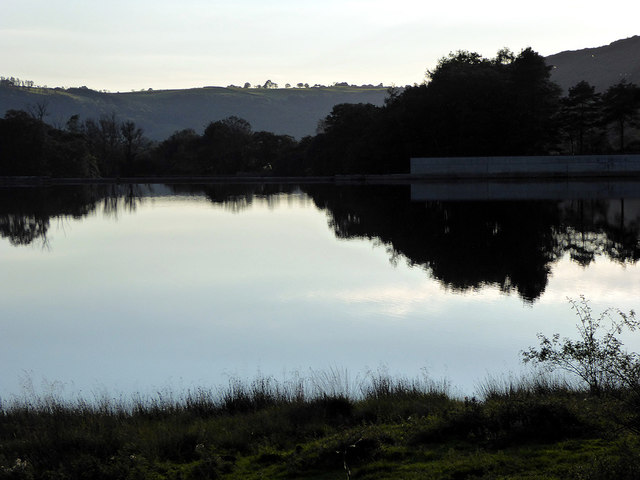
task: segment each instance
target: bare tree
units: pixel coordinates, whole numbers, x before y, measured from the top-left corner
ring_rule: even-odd
[[[136,127],[135,123],[131,120],[127,120],[120,125],[120,130],[122,137],[124,150],[125,164],[125,168],[129,171],[126,173],[132,173],[133,169],[133,163],[136,156],[141,145],[143,132],[141,128]]]
[[[28,106],[28,110],[31,116],[37,120],[42,121],[45,116],[48,116],[48,110],[49,102],[46,98],[34,104]]]

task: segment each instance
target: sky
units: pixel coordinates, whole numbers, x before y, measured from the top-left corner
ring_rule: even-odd
[[[421,83],[440,58],[453,51],[470,50],[491,58],[500,48],[507,47],[516,52],[529,46],[544,56],[564,51],[599,46],[640,34],[637,20],[640,7],[628,0],[591,1],[543,0],[533,2],[458,0],[441,1],[409,0],[323,0],[259,0],[112,0],[108,2],[89,0],[25,0],[3,4],[0,17],[0,76],[32,80],[38,85],[69,87],[85,86],[98,90],[120,91],[254,84],[262,84],[268,79],[281,85],[303,83],[329,85],[333,83],[401,85]]]

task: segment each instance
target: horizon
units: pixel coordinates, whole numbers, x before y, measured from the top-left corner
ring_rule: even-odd
[[[416,0],[407,0],[392,7],[380,0],[331,0],[320,5],[282,0],[264,4],[255,0],[243,0],[230,4],[217,0],[191,0],[178,4],[165,1],[136,0],[132,3],[118,0],[107,5],[95,2],[72,4],[63,0],[35,0],[27,4],[16,4],[0,18],[0,41],[5,46],[0,53],[1,75],[33,81],[42,86],[72,88],[84,86],[97,91],[125,92],[145,90],[176,90],[214,86],[261,84],[268,80],[280,85],[301,83],[328,85],[345,82],[351,85],[377,84],[402,86],[423,83],[427,69],[433,69],[439,59],[456,50],[469,50],[491,58],[504,46],[515,52],[530,47],[545,57],[565,51],[599,47],[638,34],[634,15],[619,15],[629,7],[621,0],[612,0],[604,12],[596,1],[579,7],[543,0],[536,8],[515,10],[503,0],[491,0],[481,5],[464,0],[453,8],[447,5],[426,5]]]
[[[402,88],[417,85],[424,82],[426,78],[426,71],[430,69],[425,70],[425,76],[421,82],[415,82],[412,84],[397,84],[393,83],[389,84],[368,82],[357,84],[355,83],[335,81],[327,84],[323,84],[316,82],[304,82],[304,86],[300,86],[303,82],[294,83],[288,82],[281,84],[275,82],[271,82],[276,86],[270,87],[265,86],[272,79],[267,79],[263,82],[253,83],[247,82],[243,84],[213,85],[207,85],[180,87],[167,87],[155,89],[151,87],[147,88],[114,91],[104,88],[93,88],[86,85],[50,85],[45,83],[41,83],[34,79],[15,76],[8,72],[7,75],[1,74],[0,78],[6,80],[13,79],[17,81],[29,81],[32,83],[31,88],[54,89],[86,89],[93,91],[104,93],[137,93],[149,91],[170,91],[196,89],[211,88],[230,89],[228,88],[241,89],[261,89],[282,90],[295,89],[300,90],[318,88],[334,88],[338,87],[351,88],[382,88],[386,89],[395,87]],[[583,47],[572,50],[565,50],[545,55],[533,48],[533,50],[546,57],[552,56],[564,53],[585,50],[607,46],[613,43],[635,37],[638,35],[633,35],[628,37],[616,39],[604,45]],[[492,58],[495,54],[489,55],[481,54],[483,58]],[[437,58],[438,60],[447,56],[445,54]],[[517,54],[525,48],[518,51],[510,49]],[[452,50],[447,54],[456,52]],[[249,83],[249,87],[244,85]]]
[[[138,90],[133,89],[126,91],[113,91],[106,89],[96,89],[85,86],[87,85],[73,86],[66,86],[41,84],[33,79],[10,76],[0,75],[0,80],[13,80],[17,82],[31,82],[33,85],[26,85],[16,84],[15,86],[21,88],[28,88],[47,90],[55,90],[59,89],[68,90],[72,89],[81,90],[110,94],[142,93],[147,92],[161,92],[206,89],[226,89],[249,90],[310,90],[320,88],[351,88],[374,89],[387,89],[395,87],[404,88],[409,85],[382,85],[365,84],[357,85],[353,84],[347,85],[336,85],[335,83],[330,85],[311,84],[301,87],[291,84],[279,85],[275,87],[264,87],[264,84],[253,84],[248,87],[241,85],[208,85],[180,88],[142,89]]]

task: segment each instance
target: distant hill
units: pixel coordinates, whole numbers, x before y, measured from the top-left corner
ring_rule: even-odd
[[[370,103],[382,106],[387,93],[385,87],[350,87],[346,86],[276,89],[254,89],[209,87],[180,90],[165,90],[122,93],[105,93],[83,88],[64,89],[15,87],[5,85],[0,87],[0,117],[9,109],[29,110],[39,105],[46,105],[47,115],[44,120],[52,125],[63,127],[71,115],[78,114],[81,119],[91,118],[98,119],[101,115],[115,113],[119,119],[130,119],[143,128],[146,136],[156,140],[165,139],[178,130],[192,128],[199,134],[211,122],[234,115],[249,121],[255,131],[265,130],[298,138],[315,134],[318,121],[330,113],[334,105],[341,103]]]
[[[192,128],[199,134],[210,122],[234,115],[249,121],[255,131],[264,130],[299,138],[315,134],[318,121],[328,115],[334,105],[341,103],[370,103],[381,106],[387,94],[386,87],[353,87],[345,86],[277,89],[256,89],[209,87],[180,90],[166,90],[123,93],[105,93],[83,88],[37,88],[17,87],[0,84],[0,117],[9,109],[33,110],[39,105],[46,105],[45,121],[61,128],[72,115],[78,114],[81,119],[94,118],[115,113],[120,120],[130,119],[143,128],[146,136],[155,140],[165,139],[178,130]],[[552,77],[565,91],[583,79],[602,91],[624,78],[633,83],[640,84],[640,36],[634,36],[601,47],[562,52],[546,57],[547,64],[553,65]]]
[[[584,80],[595,86],[597,91],[602,91],[624,79],[640,86],[640,36],[634,36],[629,38],[616,41],[608,45],[594,48],[589,48],[573,51],[564,51],[545,58],[547,64],[555,66],[552,72],[552,80],[557,83],[566,91],[580,81]]]

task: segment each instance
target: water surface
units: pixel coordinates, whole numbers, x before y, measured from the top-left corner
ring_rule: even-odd
[[[639,309],[640,202],[634,198],[553,198],[512,201],[495,199],[449,201],[406,186],[260,185],[159,185],[87,186],[0,189],[0,306],[0,398],[8,398],[35,390],[54,390],[64,395],[151,393],[168,388],[174,391],[224,384],[230,377],[250,378],[258,374],[280,378],[332,368],[347,369],[353,377],[382,368],[399,375],[445,377],[465,395],[488,376],[522,371],[518,352],[536,343],[536,332],[572,334],[576,320],[566,298],[588,297],[596,311],[609,307]],[[629,346],[639,348],[640,342],[629,337]]]

